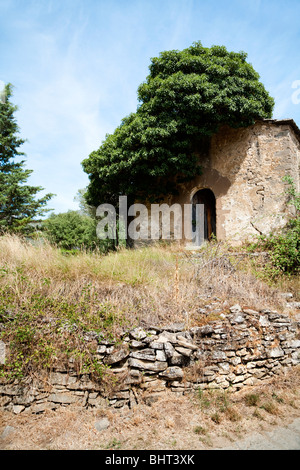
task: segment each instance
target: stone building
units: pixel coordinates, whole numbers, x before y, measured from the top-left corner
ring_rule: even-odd
[[[204,238],[209,239],[214,233],[218,240],[227,240],[234,245],[254,235],[266,234],[277,228],[284,226],[293,209],[291,205],[287,204],[288,198],[286,193],[287,183],[283,181],[284,176],[291,175],[296,188],[300,192],[300,130],[292,119],[276,120],[269,119],[256,122],[252,127],[233,129],[225,126],[211,139],[210,146],[206,154],[199,154],[199,161],[202,167],[202,174],[187,183],[180,186],[179,195],[171,197],[167,203],[171,204],[180,204],[182,208],[186,204],[201,204],[205,215]],[[190,238],[185,229],[185,239]],[[193,244],[199,244],[197,237]]]

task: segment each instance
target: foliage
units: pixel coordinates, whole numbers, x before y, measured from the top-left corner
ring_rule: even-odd
[[[286,192],[289,198],[289,202],[294,208],[294,216],[290,218],[285,228],[281,230],[266,236],[266,235],[259,237],[258,241],[251,246],[250,249],[260,249],[269,252],[271,261],[271,268],[267,269],[268,274],[272,277],[276,277],[282,274],[289,275],[295,275],[300,273],[300,193],[297,193],[295,186],[291,177],[287,176],[283,179],[288,185]]]
[[[265,240],[265,246],[266,250],[270,251],[271,259],[274,267],[273,272],[274,275],[283,273],[288,274],[296,274],[300,272],[300,218],[290,221],[285,230],[280,234],[273,234]]]
[[[50,242],[65,250],[92,249],[98,248],[105,252],[109,248],[110,240],[98,240],[96,232],[96,219],[88,215],[83,214],[77,211],[69,211],[65,213],[55,214],[51,214],[50,217],[43,222],[43,232]]]
[[[89,174],[90,182],[86,196],[87,203],[96,206],[104,202],[116,204],[119,194],[134,198],[157,200],[161,196],[175,192],[178,183],[188,180],[201,172],[197,152],[206,150],[211,136],[224,124],[234,127],[249,126],[258,119],[271,117],[274,102],[260,82],[258,74],[246,60],[247,56],[244,52],[228,52],[225,47],[214,46],[207,49],[199,41],[183,51],[163,51],[160,56],[151,60],[150,73],[145,82],[138,87],[139,105],[137,111],[124,118],[113,134],[107,135],[99,149],[93,152],[82,163],[84,171]]]
[[[0,231],[13,231],[24,232],[32,230],[33,227],[31,223],[37,217],[39,217],[49,210],[44,207],[53,195],[49,193],[37,200],[36,196],[43,188],[25,184],[33,171],[24,168],[25,160],[16,161],[17,158],[24,156],[24,153],[19,151],[19,148],[25,141],[17,136],[19,129],[14,116],[17,107],[11,104],[10,99],[12,92],[12,87],[9,83],[5,88],[5,98],[3,102],[0,102]]]
[[[290,175],[286,175],[283,179],[288,185],[286,192],[289,198],[289,201],[288,201],[290,205],[294,206],[295,210],[295,214],[298,218],[300,214],[300,193],[297,193],[292,177]]]
[[[88,188],[83,188],[85,189],[79,189],[74,199],[78,204],[79,206],[79,210],[80,214],[96,218],[96,208],[87,204],[85,196],[87,189]]]
[[[0,375],[10,379],[21,378],[37,370],[49,370],[53,365],[58,363],[67,365],[70,358],[82,373],[89,373],[98,378],[105,374],[105,366],[98,363],[95,355],[96,345],[94,341],[89,341],[85,339],[91,331],[92,337],[111,338],[116,323],[122,323],[122,317],[109,302],[105,303],[98,303],[97,313],[91,314],[91,293],[87,286],[80,292],[78,301],[68,302],[63,297],[57,298],[32,292],[19,305],[9,285],[4,285],[0,290],[0,322],[2,327],[0,333],[0,339],[10,345],[5,365],[0,366]]]

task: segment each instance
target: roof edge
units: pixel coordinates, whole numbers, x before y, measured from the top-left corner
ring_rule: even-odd
[[[294,131],[299,140],[300,140],[300,129],[292,118],[287,118],[285,119],[264,119],[261,121],[279,125],[281,124],[290,125]]]

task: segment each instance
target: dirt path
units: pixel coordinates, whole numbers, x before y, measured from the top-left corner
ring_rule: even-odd
[[[231,446],[220,448],[223,450],[300,450],[300,418],[297,418],[286,426],[282,426],[276,427],[270,431],[262,433],[255,432],[243,439],[237,441]]]

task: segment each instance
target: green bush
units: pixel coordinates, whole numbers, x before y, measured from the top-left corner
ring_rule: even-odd
[[[270,253],[271,260],[274,267],[274,273],[296,274],[300,272],[300,217],[291,221],[282,233],[276,235],[272,235],[267,239],[265,240],[266,248]]]
[[[97,236],[96,230],[97,220],[89,215],[82,214],[78,211],[69,211],[65,213],[53,214],[43,222],[43,234],[49,241],[57,246],[66,254],[76,254],[79,250],[84,249],[91,250],[96,248],[102,252],[105,252],[112,248],[112,244],[111,240],[100,240]]]
[[[251,246],[251,249],[261,249],[269,253],[272,266],[271,265],[270,274],[275,277],[281,274],[294,275],[298,274],[300,271],[300,193],[297,193],[292,179],[290,176],[286,176],[283,180],[288,183],[287,193],[289,197],[289,204],[294,205],[294,215],[283,229],[275,233],[265,236],[260,236],[258,242]]]
[[[97,241],[96,233],[95,221],[90,217],[83,215],[76,211],[67,211],[69,212],[58,214],[53,214],[43,223],[44,233],[51,242],[56,244],[61,248],[68,250],[77,249],[83,246],[88,247],[94,246]]]

